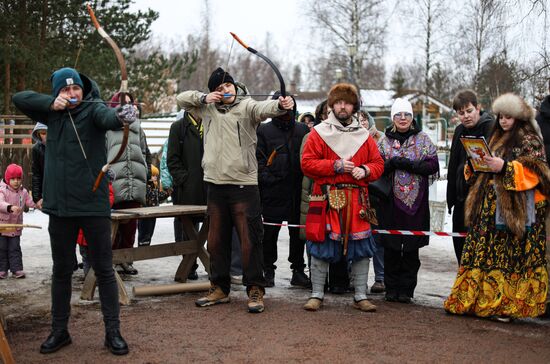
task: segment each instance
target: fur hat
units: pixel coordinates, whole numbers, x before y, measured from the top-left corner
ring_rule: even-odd
[[[354,105],[354,112],[358,111],[360,107],[360,101],[359,94],[356,87],[352,84],[346,83],[338,83],[331,88],[328,94],[328,105],[332,110],[334,103],[341,100]]]
[[[4,176],[4,178],[7,184],[9,184],[11,179],[14,178],[21,178],[22,180],[22,176],[23,172],[22,167],[16,164],[10,164],[6,169]]]
[[[500,96],[492,103],[492,112],[497,115],[506,115],[512,117],[517,121],[522,121],[530,123],[542,140],[540,127],[538,125],[535,119],[535,113],[533,108],[527,104],[525,100],[519,96],[512,93],[507,93]]]
[[[396,98],[391,108],[391,118],[393,119],[394,116],[402,112],[409,113],[414,116],[412,106],[410,102],[402,98]]]
[[[84,90],[84,85],[82,80],[79,74],[75,69],[66,67],[53,72],[50,79],[52,84],[52,96],[57,97],[61,89],[67,86],[74,84],[79,86]]]
[[[228,73],[223,70],[223,69],[220,67],[213,71],[209,79],[208,83],[208,87],[210,91],[211,92],[215,91],[217,87],[221,85],[223,83],[229,82],[230,83],[235,84],[233,77]]]
[[[493,113],[498,114],[503,114],[512,117],[517,120],[530,121],[534,116],[534,112],[532,108],[520,97],[512,93],[507,93],[500,96],[494,101],[492,105],[492,109]]]

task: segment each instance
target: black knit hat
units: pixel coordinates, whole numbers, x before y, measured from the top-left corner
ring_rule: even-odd
[[[210,91],[211,92],[215,91],[217,87],[221,85],[223,83],[229,82],[230,83],[235,84],[233,77],[228,73],[226,72],[221,68],[218,68],[214,71],[213,71],[209,79],[208,83],[208,87]]]

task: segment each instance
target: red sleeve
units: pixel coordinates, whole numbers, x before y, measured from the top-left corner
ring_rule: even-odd
[[[114,203],[115,196],[114,195],[114,191],[112,185],[112,183],[109,183],[109,199],[110,207],[112,207]]]
[[[366,163],[364,163],[370,170],[370,175],[365,179],[369,182],[374,181],[380,178],[384,170],[384,161],[380,154],[376,143],[372,137],[369,137],[367,141],[366,146],[368,149],[368,159]]]
[[[304,175],[313,179],[324,177],[334,176],[336,174],[334,171],[334,163],[336,159],[325,159],[325,156],[333,154],[334,153],[327,153],[328,147],[316,131],[315,129],[312,129],[304,147],[301,161],[301,165]]]

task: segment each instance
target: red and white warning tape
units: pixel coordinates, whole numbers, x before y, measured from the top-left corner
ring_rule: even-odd
[[[400,230],[386,230],[376,229],[371,231],[374,234],[378,234],[401,235],[426,236],[441,236],[460,237],[464,237],[468,234],[464,233],[454,232],[444,232],[422,231]],[[273,226],[283,226],[292,227],[305,228],[305,225],[292,224],[282,223],[270,223],[264,221],[263,224]]]

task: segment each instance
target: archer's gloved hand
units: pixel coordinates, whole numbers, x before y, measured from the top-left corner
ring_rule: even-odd
[[[128,104],[121,106],[116,109],[116,115],[119,120],[123,123],[127,123],[130,124],[137,120],[137,111],[134,105]]]

